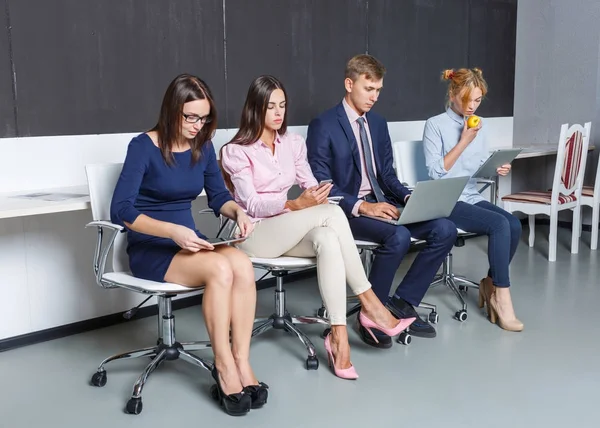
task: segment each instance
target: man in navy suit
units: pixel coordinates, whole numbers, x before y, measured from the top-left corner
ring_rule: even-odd
[[[349,218],[350,226],[356,239],[372,241],[382,244],[376,251],[369,279],[376,294],[397,318],[417,317],[409,329],[410,334],[419,337],[435,337],[436,331],[429,323],[418,316],[415,309],[421,301],[441,264],[456,240],[456,226],[446,218],[400,226],[361,216],[368,215],[396,220],[399,216],[398,206],[404,205],[410,196],[410,191],[399,182],[394,169],[391,143],[386,120],[382,117],[370,111],[377,100],[382,87],[385,69],[379,61],[368,55],[356,55],[346,65],[345,82],[346,95],[341,103],[312,120],[308,129],[307,139],[308,161],[317,180],[333,179],[332,196],[343,196],[340,205]],[[411,237],[427,240],[427,245],[418,255],[393,296],[389,297],[390,290],[395,273],[411,245]],[[380,335],[379,344],[372,340],[361,325],[360,330],[362,339],[371,346],[391,347],[391,339]]]

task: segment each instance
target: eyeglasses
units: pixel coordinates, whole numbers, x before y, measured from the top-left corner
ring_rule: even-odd
[[[182,114],[184,118],[187,123],[196,123],[200,122],[202,124],[210,123],[212,121],[212,117],[209,115],[201,117],[197,115],[193,114],[188,114],[182,113]]]

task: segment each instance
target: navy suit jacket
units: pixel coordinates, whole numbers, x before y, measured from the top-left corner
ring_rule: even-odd
[[[362,178],[361,173],[362,169],[358,145],[342,103],[341,103],[310,121],[306,140],[308,160],[316,180],[333,179],[333,186],[330,195],[345,197],[339,204],[347,216],[351,217],[353,208],[357,201]],[[377,180],[386,197],[393,203],[402,204],[410,191],[400,183],[393,167],[393,153],[387,123],[384,118],[374,113],[368,112],[366,116],[370,131],[377,173]]]

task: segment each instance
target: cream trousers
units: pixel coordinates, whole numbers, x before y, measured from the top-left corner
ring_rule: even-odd
[[[262,220],[256,224],[251,236],[237,247],[252,257],[274,258],[282,256],[305,257],[316,257],[318,283],[323,302],[328,312],[331,325],[346,325],[346,284],[348,284],[355,295],[360,295],[372,287],[365,274],[346,216],[338,205],[324,204],[301,210],[290,212]]]

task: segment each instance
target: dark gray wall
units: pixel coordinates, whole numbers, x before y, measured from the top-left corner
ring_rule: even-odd
[[[596,126],[600,115],[600,31],[597,26],[600,19],[600,3],[596,0],[528,0],[519,3],[518,35],[518,48],[516,52],[515,92],[514,145],[524,145],[558,143],[561,123],[582,123],[592,120],[592,144],[600,139],[600,127]]]
[[[448,67],[477,66],[482,67],[491,87],[488,101],[482,106],[482,114],[489,116],[512,116],[516,17],[516,0],[176,0],[120,0],[114,3],[90,0],[5,0],[5,8],[0,8],[3,30],[0,35],[0,137],[128,132],[149,129],[155,122],[164,89],[175,75],[184,72],[195,73],[207,81],[217,101],[220,128],[236,128],[249,82],[259,74],[272,74],[284,81],[290,96],[290,124],[305,125],[318,113],[338,102],[343,95],[343,72],[346,61],[354,54],[368,52],[378,57],[388,68],[384,91],[376,110],[392,121],[423,119],[440,111],[444,102],[444,86],[438,81],[441,70]]]

